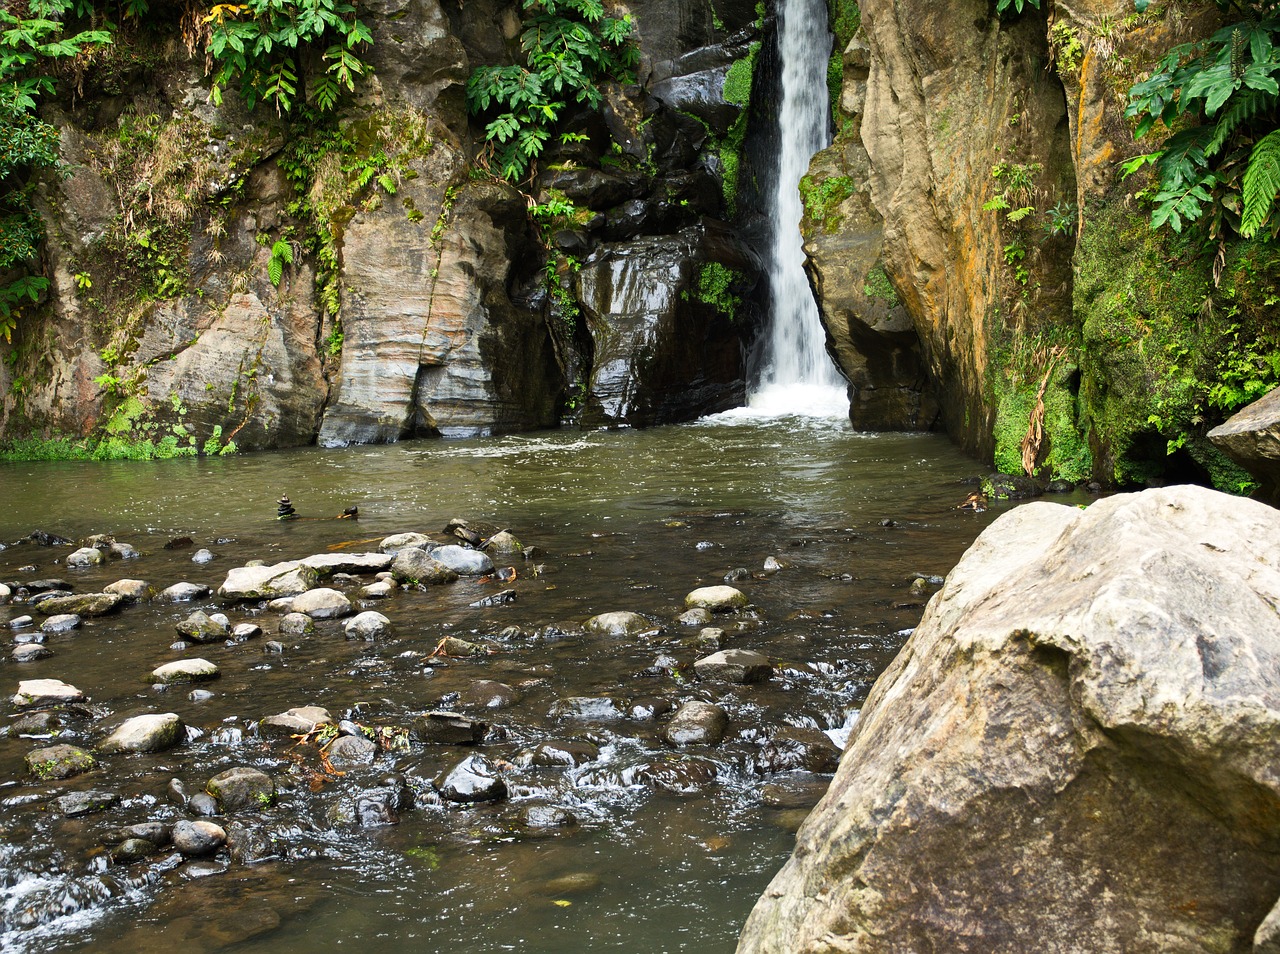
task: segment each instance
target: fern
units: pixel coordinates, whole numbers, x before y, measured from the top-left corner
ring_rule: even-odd
[[[1241,126],[1254,118],[1275,103],[1275,97],[1261,90],[1249,90],[1236,98],[1229,108],[1220,115],[1211,137],[1204,147],[1205,158],[1211,158],[1219,153],[1227,141]]]
[[[1244,205],[1239,233],[1246,238],[1253,237],[1269,217],[1277,194],[1280,190],[1280,130],[1274,130],[1257,142],[1252,151],[1243,179],[1243,191]]]

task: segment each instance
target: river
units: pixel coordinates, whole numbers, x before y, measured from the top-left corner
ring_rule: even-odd
[[[755,898],[787,855],[800,811],[768,807],[766,785],[801,786],[805,772],[761,773],[761,748],[786,725],[841,731],[923,610],[917,575],[942,576],[994,515],[958,510],[976,466],[937,435],[865,435],[832,418],[765,418],[734,411],[694,424],[641,431],[564,432],[333,450],[316,449],[146,464],[11,464],[0,468],[0,540],[13,541],[38,528],[73,538],[108,532],[143,556],[83,570],[60,565],[70,549],[22,544],[0,552],[0,581],[60,576],[85,593],[127,576],[163,587],[182,580],[218,587],[231,567],[329,552],[373,550],[387,534],[409,530],[437,533],[455,516],[510,529],[537,554],[517,563],[514,583],[462,581],[367,604],[392,619],[394,634],[371,642],[345,639],[341,620],[321,621],[312,637],[280,637],[284,653],[267,652],[281,613],[207,598],[188,603],[143,602],[48,639],[51,658],[4,665],[9,695],[20,679],[61,678],[91,696],[90,713],[59,736],[90,748],[127,715],[174,711],[191,727],[189,743],[164,754],[102,756],[98,770],[58,784],[32,782],[22,758],[46,739],[0,737],[0,941],[7,952],[91,949],[106,952],[212,951],[237,942],[247,951],[527,950],[729,951]],[[481,678],[515,687],[518,703],[478,713],[506,735],[479,748],[503,765],[512,797],[473,808],[438,804],[431,782],[467,754],[458,746],[418,745],[319,781],[314,751],[256,738],[257,719],[311,703],[366,725],[399,726],[428,708],[462,708],[456,695]],[[283,788],[275,805],[239,817],[274,846],[262,863],[180,861],[168,851],[128,866],[107,865],[109,834],[124,824],[187,817],[166,791],[175,777],[194,793],[216,772],[239,764],[262,768]],[[753,609],[715,621],[729,646],[761,651],[778,667],[769,682],[748,686],[700,683],[687,667],[709,651],[694,628],[674,622],[686,593],[741,566]],[[730,714],[726,741],[677,753],[659,738],[661,722],[551,716],[558,700],[581,697],[714,701]],[[395,771],[416,796],[395,825],[363,829],[334,819],[334,802]],[[176,624],[197,608],[261,624],[262,639],[175,649]],[[145,675],[159,663],[197,654],[217,663],[224,673],[207,700],[149,686]],[[691,757],[715,776],[683,796],[637,781],[635,766]],[[641,637],[599,637],[581,631],[587,617],[616,609],[645,614],[655,630]],[[572,769],[529,766],[527,754],[540,742],[590,742],[597,756]],[[107,811],[76,818],[61,817],[51,799],[81,789],[108,790],[122,799]],[[448,634],[492,645],[485,657],[432,659],[429,654]],[[546,830],[528,823],[532,805],[557,806],[578,823]],[[276,521],[276,499],[288,493],[303,520]],[[469,604],[506,587],[516,602],[483,609]],[[199,546],[216,555],[206,566],[191,562]],[[331,519],[354,504],[359,521]],[[0,606],[0,622],[28,608]],[[769,556],[785,566],[763,573]]]

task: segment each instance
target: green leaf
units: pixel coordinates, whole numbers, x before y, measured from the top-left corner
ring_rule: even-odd
[[[1280,130],[1274,130],[1256,143],[1251,153],[1248,165],[1243,177],[1243,193],[1244,207],[1241,217],[1240,234],[1247,238],[1253,237],[1269,217],[1277,194],[1280,190]]]

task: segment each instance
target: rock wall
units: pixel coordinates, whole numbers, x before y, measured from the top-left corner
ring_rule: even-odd
[[[51,292],[21,323],[0,364],[0,439],[91,437],[125,449],[161,439],[210,452],[232,438],[240,448],[388,441],[410,436],[482,434],[552,426],[565,419],[598,425],[643,424],[687,419],[741,400],[745,357],[759,319],[750,297],[759,277],[755,255],[731,227],[754,59],[768,24],[754,3],[634,1],[613,11],[632,13],[641,57],[634,85],[605,84],[606,108],[563,117],[572,141],[552,142],[520,190],[487,174],[479,161],[478,128],[466,112],[465,84],[474,66],[517,59],[523,5],[499,0],[367,0],[359,9],[372,31],[371,74],[329,127],[289,122],[263,107],[248,113],[229,91],[222,106],[211,106],[202,66],[174,44],[178,22],[129,28],[76,93],[49,104],[45,113],[61,127],[69,176],[40,184]],[[551,227],[534,223],[529,206],[564,198],[578,211]]]
[[[1027,504],[1001,517],[979,537],[930,603],[919,627],[872,690],[828,793],[799,831],[795,853],[758,902],[743,931],[739,951],[832,952],[1089,950],[1094,952],[1274,950],[1280,939],[1280,785],[1273,770],[1280,753],[1280,514],[1261,504],[1190,486],[1108,498],[1085,510],[1044,503]]]
[[[1143,191],[1153,184],[1147,172],[1122,179],[1119,161],[1159,148],[1158,137],[1135,144],[1125,112],[1128,89],[1174,44],[1210,34],[1220,14],[1214,4],[1152,5],[1140,15],[1129,0],[1042,4],[1001,18],[987,0],[941,6],[912,0],[861,0],[861,28],[844,49],[843,87],[833,109],[838,134],[831,148],[816,157],[804,185],[809,272],[842,367],[853,384],[855,424],[888,429],[928,427],[936,418],[965,448],[1009,471],[1070,478],[1125,485],[1160,479],[1194,479],[1234,488],[1242,476],[1208,445],[1205,432],[1224,415],[1207,398],[1240,340],[1270,351],[1280,330],[1258,294],[1278,276],[1274,257],[1236,241],[1209,243],[1151,230]]]

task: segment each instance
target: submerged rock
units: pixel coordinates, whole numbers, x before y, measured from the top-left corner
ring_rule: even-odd
[[[798,832],[796,851],[756,905],[742,933],[739,952],[829,950],[834,937],[843,950],[1081,950],[1109,954],[1139,950],[1265,950],[1275,943],[1280,877],[1280,786],[1274,768],[1280,761],[1280,551],[1280,513],[1256,502],[1185,486],[1101,499],[1086,510],[1046,503],[1027,504],[1002,515],[973,543],[867,700],[828,794]]]
[[[760,774],[764,775],[799,769],[814,773],[827,773],[836,771],[842,752],[825,733],[817,729],[798,727],[784,727],[776,732],[761,748],[754,761],[755,770]]]
[[[750,650],[731,649],[719,651],[695,661],[694,670],[699,679],[738,683],[751,683],[765,681],[772,676],[773,666],[769,659],[761,654]]]
[[[259,770],[248,767],[237,767],[225,771],[209,779],[205,787],[206,792],[217,800],[220,812],[229,813],[251,809],[260,809],[271,805],[275,797],[275,786],[270,776]]]
[[[702,701],[694,700],[684,704],[676,711],[671,720],[663,729],[663,738],[670,744],[675,746],[694,745],[717,745],[723,738],[728,725],[728,716],[724,709],[719,706]]]
[[[110,593],[91,593],[54,597],[41,601],[35,605],[36,612],[45,616],[52,616],[64,614],[72,614],[84,617],[95,617],[109,614],[117,610],[125,600],[121,595]]]
[[[642,615],[627,611],[614,611],[593,616],[585,622],[586,631],[599,635],[616,636],[625,636],[657,631],[658,627]]]

